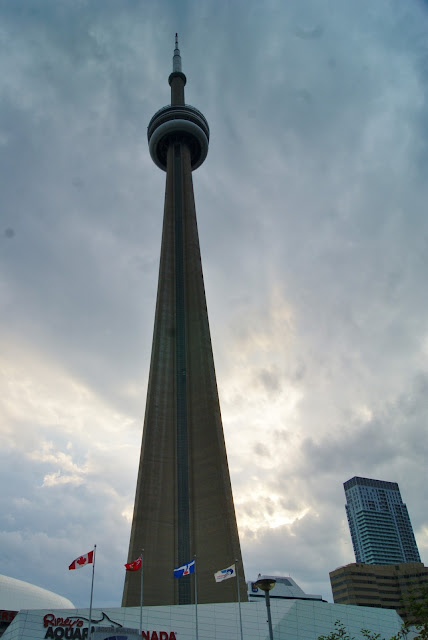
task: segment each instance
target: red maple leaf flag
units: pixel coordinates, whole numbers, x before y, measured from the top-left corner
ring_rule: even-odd
[[[88,564],[93,563],[94,552],[93,550],[75,559],[69,566],[69,570],[72,570],[80,568]]]
[[[124,565],[126,569],[126,571],[136,571],[140,569],[142,565],[142,557],[140,556],[139,558],[134,561],[131,562]]]

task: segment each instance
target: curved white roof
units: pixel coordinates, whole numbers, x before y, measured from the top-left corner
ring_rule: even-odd
[[[70,600],[55,593],[27,582],[2,575],[0,575],[0,609],[14,611],[18,611],[22,609],[43,609],[50,608],[63,609],[76,608]]]

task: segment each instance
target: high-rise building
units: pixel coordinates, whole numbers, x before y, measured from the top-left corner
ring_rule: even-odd
[[[339,568],[329,573],[334,602],[338,604],[345,604],[380,608],[395,609],[404,620],[411,623],[419,623],[423,621],[411,610],[410,603],[413,598],[416,603],[423,603],[426,597],[424,593],[428,584],[428,568],[421,563],[414,562],[389,565],[375,565],[359,563],[353,563]]]
[[[190,604],[194,602],[194,574],[175,580],[172,570],[196,558],[198,604],[237,601],[237,587],[235,579],[216,584],[214,573],[237,562],[240,575],[240,594],[246,600],[246,590],[220,411],[204,287],[192,179],[192,172],[204,162],[208,152],[209,126],[199,109],[184,103],[184,90],[186,79],[181,67],[181,58],[177,38],[170,77],[171,104],[160,109],[151,119],[148,128],[149,150],[154,163],[166,173],[166,185],[162,242],[154,330],[142,444],[128,557],[128,562],[135,560],[143,548],[144,590],[144,605]],[[138,572],[127,572],[124,587],[122,606],[138,606],[140,601],[140,577]]]
[[[346,509],[355,556],[357,563],[376,564],[382,565],[415,562],[420,562],[420,557],[406,505],[402,501],[400,491],[397,483],[358,477],[355,477],[344,483],[347,504]]]

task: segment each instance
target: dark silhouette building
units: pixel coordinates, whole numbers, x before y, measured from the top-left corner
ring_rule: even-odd
[[[242,597],[246,600],[246,590],[220,411],[204,287],[192,179],[192,172],[204,162],[208,152],[209,128],[205,117],[195,108],[184,103],[186,77],[181,69],[181,59],[176,38],[172,72],[169,78],[172,103],[156,112],[148,125],[148,138],[151,157],[157,166],[166,172],[166,186],[162,242],[152,351],[141,453],[128,558],[128,562],[136,559],[144,548],[144,605],[188,604],[194,602],[194,577],[173,578],[173,569],[196,558],[198,603],[237,601],[237,587],[235,578],[217,585],[213,573],[238,561]],[[122,606],[137,606],[140,602],[140,572],[126,572]]]

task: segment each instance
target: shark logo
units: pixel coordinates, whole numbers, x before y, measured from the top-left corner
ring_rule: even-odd
[[[110,624],[116,627],[122,627],[123,625],[117,622],[112,620],[105,612],[102,612],[102,614],[101,618],[97,620],[97,619],[92,618],[91,620],[91,624],[94,624],[98,625],[103,622],[107,620]],[[88,623],[90,619],[82,617],[81,619],[86,620]],[[108,625],[103,625],[106,626]]]
[[[54,640],[87,640],[88,632],[89,618],[82,616],[69,616],[65,618],[57,617],[54,614],[50,613],[45,615],[43,620],[44,626],[47,630],[45,636],[45,640],[51,639]],[[93,625],[98,625],[103,622],[108,626],[119,628],[123,628],[123,625],[113,620],[103,611],[101,617],[97,619],[92,617],[91,622],[91,628],[93,631]],[[87,626],[84,625],[86,621]]]

